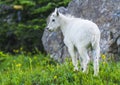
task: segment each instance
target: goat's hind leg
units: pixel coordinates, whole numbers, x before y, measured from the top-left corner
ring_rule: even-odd
[[[79,60],[80,58],[81,68],[83,72],[86,72],[87,71],[87,67],[90,60],[89,55],[88,57],[87,49],[82,50],[84,49],[80,50],[79,51],[79,56],[80,54]]]
[[[97,48],[94,49],[92,55],[93,53],[93,59],[94,71],[94,76],[98,75],[99,71],[99,63],[100,51],[100,47],[98,45]]]

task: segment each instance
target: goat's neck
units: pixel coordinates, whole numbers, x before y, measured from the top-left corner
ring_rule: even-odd
[[[67,26],[68,24],[69,18],[63,15],[60,16],[60,21],[61,25],[60,28],[64,36],[66,35],[64,34],[66,34],[68,30]]]

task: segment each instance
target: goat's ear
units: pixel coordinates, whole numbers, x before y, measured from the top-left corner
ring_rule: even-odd
[[[55,8],[55,12],[58,17],[59,15],[59,13],[58,8]]]

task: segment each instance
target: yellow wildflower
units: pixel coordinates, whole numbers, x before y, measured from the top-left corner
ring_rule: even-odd
[[[20,50],[21,51],[24,49],[21,47]]]
[[[57,76],[54,76],[54,79],[57,79]]]
[[[23,11],[23,6],[19,5],[14,5],[13,8],[17,10],[22,9]]]
[[[14,48],[13,52],[16,53],[20,52],[18,51],[20,50],[15,50]]]
[[[19,64],[16,64],[16,67],[21,67],[21,66],[20,62]]]
[[[103,64],[106,64],[106,62],[103,62]]]
[[[102,59],[106,59],[106,57],[103,53],[102,58]]]

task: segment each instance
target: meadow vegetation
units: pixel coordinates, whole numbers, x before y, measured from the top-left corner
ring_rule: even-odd
[[[47,55],[47,56],[40,53],[35,55],[28,54],[30,55],[21,54],[17,55],[5,54],[2,52],[0,52],[0,85],[120,85],[120,62],[115,62],[110,58],[107,62],[106,59],[105,61],[106,57],[105,55],[102,55],[100,65],[100,71],[99,76],[93,76],[93,69],[92,62],[89,66],[89,73],[82,73],[81,71],[77,72],[74,72],[73,70],[73,66],[71,61],[72,60],[67,58],[63,64],[61,64],[55,61],[48,56],[50,55]]]

